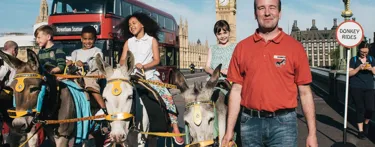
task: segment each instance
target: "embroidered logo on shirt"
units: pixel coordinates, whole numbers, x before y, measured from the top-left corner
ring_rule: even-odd
[[[276,67],[280,67],[286,64],[286,56],[282,55],[274,55],[275,63]]]
[[[54,52],[50,52],[50,58],[53,58],[55,56]]]

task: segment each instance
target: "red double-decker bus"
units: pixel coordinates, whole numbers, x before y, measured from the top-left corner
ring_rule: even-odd
[[[104,56],[104,60],[111,65],[114,66],[118,63],[125,40],[121,39],[118,29],[116,27],[125,17],[133,13],[138,12],[146,13],[157,22],[162,30],[159,36],[159,47],[161,59],[161,62],[157,69],[160,73],[160,77],[163,82],[169,83],[170,78],[173,68],[178,68],[179,64],[179,52],[178,29],[177,23],[173,16],[167,13],[136,0],[54,0],[53,2],[48,24],[54,28],[54,40],[55,44],[61,44],[68,56],[70,55],[73,50],[83,47],[80,41],[80,32],[84,26],[90,25],[96,28],[98,34],[95,46],[102,49]]]

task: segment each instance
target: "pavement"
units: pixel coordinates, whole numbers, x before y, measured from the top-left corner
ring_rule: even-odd
[[[316,111],[316,118],[317,134],[318,142],[319,146],[324,147],[336,146],[338,142],[343,142],[343,135],[344,121],[343,114],[344,108],[342,104],[334,101],[327,95],[321,94],[316,89],[313,93]],[[356,123],[354,122],[355,116],[354,112],[348,112],[349,120],[347,126],[347,141],[359,147],[375,147],[374,141],[375,133],[375,128],[370,129],[370,135],[364,140],[358,139],[357,136],[358,132],[356,128]],[[299,133],[298,142],[299,147],[305,146],[306,140],[308,133],[307,125],[306,124],[306,120],[302,112],[301,104],[299,101],[299,106],[297,110],[298,124]]]

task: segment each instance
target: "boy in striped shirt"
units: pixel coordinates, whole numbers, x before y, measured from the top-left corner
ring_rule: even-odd
[[[51,74],[58,74],[63,72],[66,65],[65,57],[66,57],[65,53],[62,48],[61,48],[54,44],[52,40],[53,38],[53,28],[47,25],[44,25],[35,30],[34,36],[36,37],[36,41],[41,48],[38,54],[40,65],[42,65],[44,69],[42,70],[45,70]]]

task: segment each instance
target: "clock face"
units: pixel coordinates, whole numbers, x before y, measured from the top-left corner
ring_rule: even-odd
[[[219,0],[219,4],[220,6],[224,6],[228,5],[229,1],[230,0]]]

